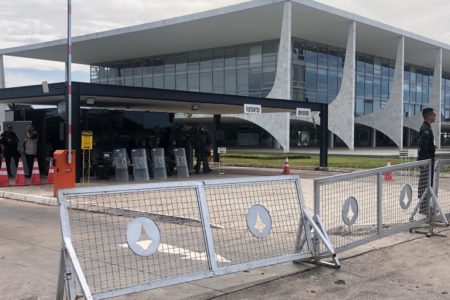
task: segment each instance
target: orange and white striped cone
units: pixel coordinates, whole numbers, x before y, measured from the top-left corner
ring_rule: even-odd
[[[284,166],[283,170],[283,174],[285,175],[289,175],[290,173],[290,168],[289,164],[288,157],[286,157]]]
[[[10,186],[7,170],[6,166],[6,162],[4,158],[1,164],[0,171],[0,186],[4,187],[9,186]]]
[[[393,179],[393,177],[392,172],[388,172],[384,173],[384,180],[387,181],[392,181]],[[387,164],[388,167],[391,166],[391,161],[389,160],[388,159]]]
[[[50,159],[49,171],[48,172],[47,182],[53,184],[54,182],[54,174],[53,159]]]
[[[34,161],[33,166],[31,179],[31,183],[35,185],[40,185],[41,183],[41,178],[40,174],[39,169],[37,158],[35,158]]]
[[[22,160],[23,159],[19,159],[19,161],[17,169],[15,184],[21,186],[22,186],[26,184],[26,182],[23,165]]]

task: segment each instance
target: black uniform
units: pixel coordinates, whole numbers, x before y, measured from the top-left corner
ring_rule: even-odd
[[[12,177],[12,173],[10,168],[11,158],[14,158],[14,160],[16,167],[17,168],[19,157],[20,159],[20,154],[18,148],[18,142],[19,142],[16,134],[11,130],[10,131],[6,131],[1,134],[0,139],[0,143],[3,145],[4,149],[4,155],[6,163],[8,175]]]
[[[431,182],[433,182],[434,168],[435,152],[436,146],[435,148],[434,136],[432,131],[431,126],[428,122],[424,122],[420,129],[419,135],[419,139],[418,160],[422,160],[431,159],[432,161]],[[428,170],[424,168],[425,169],[421,169],[418,190],[418,198],[420,199],[425,191],[428,185]],[[428,195],[420,206],[420,214],[427,214],[428,202]]]
[[[203,164],[203,170],[205,174],[206,174],[212,171],[211,170],[208,163],[208,158],[210,151],[211,142],[207,131],[203,129],[204,130],[201,130],[196,138],[195,145],[196,159],[197,157],[196,165],[194,166],[195,172],[197,175],[199,173],[202,162]]]

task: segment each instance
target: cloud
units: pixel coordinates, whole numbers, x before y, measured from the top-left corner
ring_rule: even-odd
[[[212,9],[243,2],[247,0],[160,0],[156,1],[140,0],[78,0],[72,2],[73,18],[72,22],[73,26],[72,31],[75,36],[140,24]],[[0,0],[0,47],[7,48],[65,38],[67,33],[67,1],[55,0]],[[42,82],[42,76],[52,71],[59,75],[52,76],[52,80],[59,81],[64,81],[64,64],[54,62],[25,59],[19,58],[5,57],[6,83],[7,87],[31,84],[38,84]],[[80,72],[78,80],[89,81],[89,68],[85,66],[79,66],[73,65],[74,72]],[[37,73],[30,70],[37,70]]]
[[[248,0],[126,0],[78,0],[72,1],[73,21],[73,36],[125,27],[189,14],[244,2]],[[319,2],[345,10],[425,36],[450,44],[450,1],[444,0],[410,0],[406,1],[378,0],[365,1],[359,0],[316,0]],[[0,48],[6,48],[66,38],[66,17],[67,1],[55,0],[0,0]],[[8,72],[16,72],[7,76],[7,86],[15,85],[23,75],[23,82],[31,82],[24,70],[34,68],[44,72],[53,70],[57,72],[63,70],[64,65],[55,63],[42,61],[32,62],[28,60],[6,58],[5,63]],[[75,67],[74,69],[83,73],[88,81],[88,70],[84,67]],[[39,78],[31,77],[33,81],[40,82]],[[63,74],[59,81],[64,80]]]
[[[44,81],[51,83],[60,82],[64,81],[64,70],[53,70],[45,71],[33,69],[25,68],[17,68],[15,69],[8,69],[6,75],[7,87],[14,87],[40,84]],[[86,82],[89,77],[89,71],[77,70],[72,73],[73,81],[77,81]]]

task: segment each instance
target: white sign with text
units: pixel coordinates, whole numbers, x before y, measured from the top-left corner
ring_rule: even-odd
[[[244,104],[244,113],[247,114],[260,114],[262,113],[262,109],[261,105],[249,104]]]
[[[311,117],[311,109],[299,108],[297,108],[296,111],[296,116],[299,117],[307,117],[307,118]]]

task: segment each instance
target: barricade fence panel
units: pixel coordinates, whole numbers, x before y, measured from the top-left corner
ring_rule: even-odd
[[[86,282],[90,292],[83,290],[86,297],[92,299],[85,293],[92,293],[93,299],[102,299],[150,289],[273,264],[282,262],[313,258],[312,245],[309,231],[302,226],[304,219],[303,211],[304,205],[299,178],[295,176],[266,177],[199,182],[180,182],[88,188],[60,191],[58,196],[64,242],[79,278]]]
[[[382,215],[381,219],[382,223],[382,230],[387,232],[401,230],[405,227],[409,227],[413,226],[412,221],[427,222],[427,201],[425,200],[416,214],[413,213],[420,199],[427,189],[431,184],[431,175],[433,171],[429,162],[423,163],[419,162],[406,165],[397,171],[387,171],[383,172],[382,189],[382,206]],[[392,174],[392,180],[385,180],[387,172]]]
[[[314,184],[315,202],[315,214],[321,217],[330,239],[338,253],[345,250],[390,234],[422,224],[427,221],[427,215],[418,213],[413,214],[415,208],[418,204],[422,195],[431,183],[431,161],[427,160],[388,167],[317,179]]]
[[[302,217],[301,205],[299,200],[296,180],[288,179],[267,182],[262,179],[258,181],[250,180],[244,183],[240,178],[240,182],[224,181],[206,182],[205,190],[211,223],[217,226],[212,228],[212,232],[216,254],[223,259],[218,260],[218,268],[222,267],[299,253],[302,249],[295,249],[295,245],[300,235],[300,221]]]
[[[443,210],[447,217],[450,217],[450,159],[441,160],[437,161],[436,166],[435,191],[439,198],[441,206]]]
[[[202,224],[200,220],[200,212],[197,197],[198,185],[186,185],[181,187],[155,188],[130,191],[117,186],[102,192],[71,194],[65,195],[71,232],[71,239],[86,278],[93,294],[99,294],[145,283],[151,283],[187,274],[209,271]],[[136,223],[137,229],[140,233],[135,241],[138,249],[150,250],[151,255],[147,256],[136,255],[129,245],[127,239],[127,231],[132,220],[136,220],[141,217],[154,221],[146,229],[146,224]],[[156,245],[151,251],[152,244]]]

